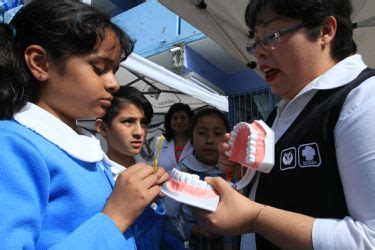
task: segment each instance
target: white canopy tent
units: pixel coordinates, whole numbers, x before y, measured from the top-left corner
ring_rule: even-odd
[[[157,0],[162,4],[175,13],[199,29],[239,60],[246,64],[254,60],[254,58],[250,57],[246,51],[245,47],[250,41],[248,34],[248,27],[246,26],[244,18],[246,7],[250,0],[207,0],[203,1],[191,0]],[[353,22],[358,23],[359,28],[355,29],[354,34],[355,40],[358,46],[359,53],[363,55],[365,61],[370,67],[375,67],[375,51],[373,46],[375,38],[375,8],[375,0],[352,0],[353,8]],[[200,7],[206,5],[206,9],[197,7],[197,3],[201,3]]]
[[[121,63],[121,67],[116,76],[122,85],[126,85],[133,81],[136,75],[151,79],[149,82],[143,81],[143,85],[148,85],[150,88],[150,82],[156,86],[161,90],[161,95],[165,94],[165,98],[171,97],[174,100],[176,93],[169,93],[173,95],[168,95],[168,90],[169,91],[179,92],[179,97],[182,102],[186,101],[186,95],[193,97],[196,101],[200,100],[202,102],[215,107],[223,111],[228,112],[228,100],[226,96],[221,95],[214,90],[203,84],[199,84],[198,82],[186,79],[177,75],[170,71],[136,54],[132,53],[125,61]],[[153,98],[154,99],[149,98],[150,102],[154,104],[161,103],[159,95],[159,99]],[[155,112],[166,112],[165,109],[161,109],[161,106],[153,106],[156,108]],[[141,88],[142,84],[136,85]],[[166,107],[169,108],[170,104]],[[140,89],[144,91],[145,89]]]

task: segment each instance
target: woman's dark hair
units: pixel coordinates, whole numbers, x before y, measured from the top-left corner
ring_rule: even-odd
[[[106,114],[101,118],[109,127],[113,120],[118,114],[125,104],[131,103],[138,107],[138,108],[144,112],[145,119],[147,124],[150,124],[153,114],[153,109],[151,104],[148,100],[140,91],[133,87],[129,86],[121,86],[119,90],[113,94],[113,98],[112,105],[108,108]]]
[[[133,51],[134,43],[123,30],[111,22],[110,18],[105,14],[93,7],[77,0],[60,0],[56,1],[46,0],[35,0],[21,9],[13,19],[10,25],[5,24],[1,24],[0,29],[0,45],[1,49],[0,56],[0,119],[9,119],[25,105],[29,101],[34,102],[37,95],[38,86],[37,81],[31,74],[26,65],[24,58],[24,53],[26,48],[31,45],[40,45],[59,68],[63,72],[65,60],[74,55],[84,55],[92,51],[98,43],[103,41],[108,30],[113,31],[116,35],[122,50],[121,60],[125,60],[128,55]]]
[[[193,143],[193,132],[198,122],[202,117],[213,116],[218,118],[223,121],[223,122],[225,126],[226,132],[230,132],[229,125],[226,115],[222,112],[214,108],[206,108],[197,112],[191,120],[189,124],[189,132],[191,143]]]
[[[340,61],[357,52],[357,47],[353,39],[353,27],[351,22],[352,6],[350,0],[252,0],[247,7],[245,15],[245,21],[249,28],[254,31],[254,29],[262,17],[265,8],[269,8],[278,15],[300,20],[305,23],[311,39],[316,39],[319,35],[324,22],[328,16],[334,16],[337,21],[337,30],[333,42],[331,54],[332,58],[337,61]]]
[[[174,113],[182,111],[186,113],[188,115],[189,121],[193,116],[194,114],[189,105],[182,103],[176,103],[172,105],[166,114],[165,117],[164,123],[165,131],[164,135],[167,141],[169,141],[174,138],[174,132],[171,127],[171,120]]]

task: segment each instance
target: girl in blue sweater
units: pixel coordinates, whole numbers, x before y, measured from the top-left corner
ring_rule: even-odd
[[[135,249],[132,225],[145,208],[160,192],[160,186],[167,178],[167,174],[160,168],[155,174],[152,168],[144,163],[138,163],[119,176],[115,184],[111,173],[109,163],[95,138],[83,135],[76,123],[76,119],[83,119],[101,117],[111,104],[113,94],[119,87],[114,75],[120,64],[132,51],[133,43],[122,30],[112,23],[109,18],[91,6],[72,0],[51,1],[47,0],[36,0],[21,9],[9,25],[0,24],[0,119],[0,139],[1,143],[0,158],[0,219],[0,240],[2,249],[44,249],[48,248],[85,249]]]

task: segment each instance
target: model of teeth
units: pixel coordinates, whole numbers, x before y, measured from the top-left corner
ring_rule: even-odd
[[[200,180],[198,175],[191,174],[180,171],[176,169],[172,169],[169,180],[163,184],[162,189],[161,188],[162,193],[179,202],[211,211],[215,211],[217,207],[219,200],[219,196],[216,194],[211,185],[204,181]]]
[[[239,163],[243,166],[258,170],[262,172],[269,173],[274,165],[274,133],[262,120],[257,120],[252,123],[241,122],[236,125],[231,133],[231,137],[228,143],[231,147],[231,149],[225,153],[229,158],[232,161]]]

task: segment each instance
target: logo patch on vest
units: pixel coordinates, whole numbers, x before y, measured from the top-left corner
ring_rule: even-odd
[[[298,149],[298,163],[300,167],[319,167],[321,164],[321,159],[319,149],[317,143],[307,143],[309,144],[304,144],[299,146]]]
[[[296,149],[295,147],[291,147],[283,150],[280,155],[280,170],[284,171],[282,170],[292,169],[296,167]]]

